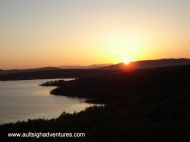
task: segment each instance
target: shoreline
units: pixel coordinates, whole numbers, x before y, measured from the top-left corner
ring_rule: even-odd
[[[55,95],[61,95],[83,97],[87,97],[94,100],[96,103],[99,100],[105,102],[105,106],[94,106],[80,112],[71,114],[65,113],[64,112],[56,119],[45,120],[41,119],[11,124],[0,125],[0,131],[2,131],[2,135],[6,137],[8,132],[24,132],[28,131],[33,132],[82,132],[86,133],[85,139],[72,139],[72,141],[88,141],[92,142],[103,141],[132,141],[136,142],[143,141],[171,141],[175,139],[177,141],[189,141],[190,137],[184,137],[190,135],[189,129],[190,125],[189,109],[190,107],[190,90],[189,86],[190,74],[190,66],[186,66],[184,67],[178,67],[172,68],[143,70],[134,72],[130,74],[123,73],[112,75],[107,75],[95,77],[81,78],[77,80],[62,83],[58,82],[58,87],[51,92]],[[51,139],[44,138],[45,141],[51,141]],[[38,139],[27,139],[33,141],[38,141]],[[67,139],[58,139],[59,142]]]
[[[92,106],[92,102],[87,104],[86,98],[71,98],[63,96],[59,97],[53,97],[51,93],[50,93],[52,89],[56,88],[54,87],[50,87],[46,88],[44,87],[40,87],[40,83],[48,81],[52,81],[47,79],[43,80],[36,80],[38,81],[31,80],[19,82],[15,81],[15,82],[10,81],[2,84],[1,96],[5,102],[9,101],[9,97],[16,98],[18,104],[23,103],[19,101],[19,100],[23,100],[30,103],[24,103],[20,105],[17,107],[16,101],[14,104],[14,101],[10,100],[10,106],[5,104],[3,101],[1,105],[2,107],[1,111],[2,113],[1,118],[2,122],[0,125],[6,124],[9,123],[15,123],[24,121],[25,122],[29,120],[27,119],[37,119],[41,118],[48,119],[56,118],[64,111],[71,114],[75,112],[75,111],[79,112],[83,110],[83,108]],[[37,104],[32,104],[29,102],[37,103],[35,102],[41,102],[42,104],[43,105]],[[19,112],[22,114],[18,116],[16,116],[18,115],[14,112]],[[80,107],[79,109],[75,106],[75,102]],[[25,95],[25,93],[28,89],[31,90]],[[8,90],[13,90],[11,89],[16,89],[15,91],[5,91]],[[21,109],[17,111],[17,110],[13,108],[19,108]],[[38,108],[41,110],[36,110],[33,108]],[[65,107],[65,106],[70,108],[62,108],[60,107]],[[21,91],[18,92],[16,88],[17,88]],[[7,109],[3,109],[7,107],[9,107]],[[54,107],[55,111],[52,111]],[[67,104],[67,100],[68,102],[70,104]],[[9,108],[12,108],[11,111]],[[19,87],[24,86],[21,88]],[[22,108],[20,107],[19,106],[22,106]],[[47,108],[47,110],[44,109]],[[8,86],[10,87],[5,87]],[[4,93],[5,95],[2,94]],[[5,118],[7,117],[8,119]]]

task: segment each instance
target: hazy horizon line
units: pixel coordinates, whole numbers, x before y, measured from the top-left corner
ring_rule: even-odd
[[[115,63],[101,63],[103,64],[99,63],[99,64],[97,63],[85,65],[75,65],[73,64],[69,65],[65,64],[67,65],[52,66],[40,66],[21,68],[17,67],[19,68],[1,68],[0,66],[0,70],[5,70],[3,71],[8,70],[21,70],[36,69],[51,68],[61,68],[59,69],[66,67],[85,67],[83,68],[93,66],[113,65],[117,64],[124,63],[122,60],[121,62]],[[188,58],[180,57],[178,58],[164,58],[148,59],[132,60],[130,62],[146,61],[158,60],[162,60],[177,59],[175,60],[180,59],[189,59],[190,61],[190,57]]]

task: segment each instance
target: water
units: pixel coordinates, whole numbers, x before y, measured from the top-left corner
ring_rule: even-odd
[[[2,124],[12,122],[21,121],[29,119],[33,119],[42,118],[46,119],[55,118],[59,116],[63,111],[70,113],[73,113],[74,111],[78,112],[85,109],[87,107],[92,106],[89,104],[84,102],[85,100],[86,99],[81,99],[62,96],[58,96],[50,95],[50,91],[55,87],[43,87],[38,85],[42,83],[43,82],[50,81],[53,79],[45,79],[41,80],[35,80],[13,81],[6,81],[4,82],[0,81],[0,124]]]

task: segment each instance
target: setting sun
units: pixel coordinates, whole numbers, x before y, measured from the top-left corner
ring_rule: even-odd
[[[190,54],[189,27],[190,23],[189,16],[190,10],[189,6],[190,1],[184,0],[166,0],[171,2],[149,0],[89,0],[77,0],[73,1],[61,0],[34,0],[30,1],[22,0],[18,2],[13,0],[7,1],[0,1],[0,17],[2,22],[0,22],[0,69],[20,69],[53,66],[57,67],[62,66],[73,65],[86,66],[94,64],[115,64],[121,62],[127,64],[132,61],[167,58],[190,58]]]
[[[130,64],[131,60],[129,59],[123,59],[123,61],[122,62],[127,65]]]
[[[189,87],[190,73],[190,0],[0,0],[0,123],[1,139],[18,139],[23,138],[30,142],[39,140],[46,141],[56,141],[61,142],[65,140],[76,142],[84,140],[92,142],[99,141],[117,142],[128,141],[138,142],[153,141],[183,141],[190,141],[190,91]]]

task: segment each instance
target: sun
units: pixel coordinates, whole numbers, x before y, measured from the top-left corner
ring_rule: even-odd
[[[127,65],[130,64],[131,60],[129,59],[123,59],[123,61],[122,62]]]

